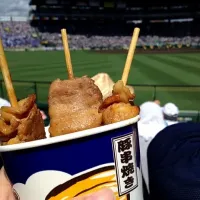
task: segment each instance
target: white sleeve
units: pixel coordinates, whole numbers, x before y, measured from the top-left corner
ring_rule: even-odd
[[[11,106],[11,104],[7,101],[6,100],[3,106]]]
[[[11,106],[9,102],[6,100],[0,98],[0,107],[5,106]]]

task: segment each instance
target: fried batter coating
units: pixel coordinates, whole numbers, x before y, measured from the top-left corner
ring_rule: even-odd
[[[18,108],[8,107],[2,107],[0,111],[1,114],[0,119],[0,138],[2,142],[3,140],[3,145],[14,144],[30,141],[46,138],[45,137],[44,122],[42,118],[41,114],[35,103],[36,97],[35,95],[30,95],[29,97],[22,100],[18,102]]]
[[[111,96],[106,98],[103,102],[99,108],[100,112],[105,109],[111,105],[115,103],[120,103],[121,101],[120,95],[118,94],[114,95]]]
[[[51,137],[66,134],[88,129],[100,126],[102,122],[102,113],[98,112],[99,107],[103,101],[101,92],[97,86],[95,85],[93,80],[87,77],[83,77],[81,78],[77,78],[70,80],[55,80],[51,85],[49,91],[49,97],[48,101],[49,105],[50,127],[49,130]]]
[[[110,124],[121,121],[129,119],[134,117],[138,115],[140,110],[138,106],[132,106],[131,104],[127,103],[119,102],[121,103],[115,103],[111,105],[103,111],[103,123],[106,124]]]
[[[134,100],[135,96],[135,94],[132,94],[129,89],[129,88],[124,85],[123,81],[120,80],[115,83],[117,84],[114,84],[112,93],[113,95],[117,95],[117,93],[120,97],[121,102],[128,103],[129,103],[130,100]]]
[[[100,107],[99,111],[102,112],[103,116],[102,120],[103,124],[109,124],[125,120],[132,118],[138,115],[139,113],[139,107],[137,106],[132,106],[129,102],[134,100],[135,96],[135,94],[132,94],[129,89],[125,86],[124,85],[122,81],[120,79],[113,87],[113,92],[112,90],[113,95],[109,97],[106,98]]]

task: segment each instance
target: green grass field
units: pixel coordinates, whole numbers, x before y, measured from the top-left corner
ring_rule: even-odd
[[[184,53],[180,54],[137,54],[132,64],[132,68],[129,75],[128,84],[155,85],[184,85],[186,86],[199,85],[199,88],[189,87],[184,88],[180,87],[158,87],[156,90],[156,98],[160,100],[163,104],[170,101],[175,103],[183,110],[200,110],[200,53]],[[18,98],[22,98],[34,92],[34,84],[28,82],[35,81],[52,81],[57,78],[66,79],[67,75],[65,65],[64,53],[60,51],[55,52],[7,52],[6,54],[13,81],[14,80],[19,80],[28,81],[25,83],[14,83]],[[123,68],[126,58],[126,54],[108,54],[86,51],[72,51],[71,54],[74,72],[76,76],[80,76],[85,75],[92,76],[100,72],[106,72],[116,81],[121,78]],[[154,92],[154,87],[140,86],[135,86],[136,96],[136,103],[140,104],[145,101],[152,100]],[[49,85],[40,83],[36,85],[38,90],[37,97],[39,102],[47,103],[47,98]],[[6,94],[4,86],[3,87],[3,93]],[[0,88],[1,95],[3,96]]]

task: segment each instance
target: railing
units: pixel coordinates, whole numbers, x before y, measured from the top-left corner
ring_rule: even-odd
[[[32,85],[29,89],[31,88],[35,91],[32,93],[35,93],[38,101],[39,97],[38,99],[39,96],[38,91],[38,85],[43,84],[41,85],[45,85],[49,87],[49,85],[52,83],[49,81],[26,81],[18,80],[14,80],[12,81],[15,88],[15,86],[17,87],[20,85],[18,84],[23,84],[24,86],[25,87],[28,83],[28,85]],[[3,98],[7,98],[7,94],[5,88],[4,81],[2,80],[0,80],[0,96]]]
[[[157,93],[160,89],[168,91],[181,91],[181,90],[186,92],[189,91],[200,91],[200,85],[164,85],[142,84],[128,84],[138,89],[141,88],[153,88],[153,92],[152,99],[153,100],[157,99]],[[49,81],[27,81],[17,80],[13,80],[13,84],[15,85],[16,84],[23,83],[24,85],[29,84],[29,85],[31,84],[34,91],[39,100],[38,88],[39,86],[37,85],[45,85],[49,87],[49,85],[52,83]],[[0,80],[0,93],[1,97],[6,98],[7,95],[6,94],[4,83],[4,81],[2,80]]]
[[[137,95],[136,99],[136,103],[139,105],[146,101],[152,100],[159,99],[162,103],[171,101],[177,104],[182,110],[180,113],[180,121],[191,121],[200,122],[200,103],[199,105],[200,97],[200,85],[159,85],[137,84],[133,85]],[[50,81],[26,81],[14,80],[13,82],[16,92],[18,99],[26,98],[29,94],[36,93],[38,107],[48,113],[48,103],[47,105],[48,93],[49,87],[51,83]],[[7,94],[3,80],[0,80],[0,97],[7,98]]]
[[[200,120],[200,111],[193,111],[187,110],[189,111],[185,110],[181,110],[179,114],[179,121],[190,122],[198,122],[199,124]]]

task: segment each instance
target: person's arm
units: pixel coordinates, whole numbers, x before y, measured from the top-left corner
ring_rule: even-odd
[[[11,106],[10,102],[4,99],[0,98],[0,107],[5,106]]]

